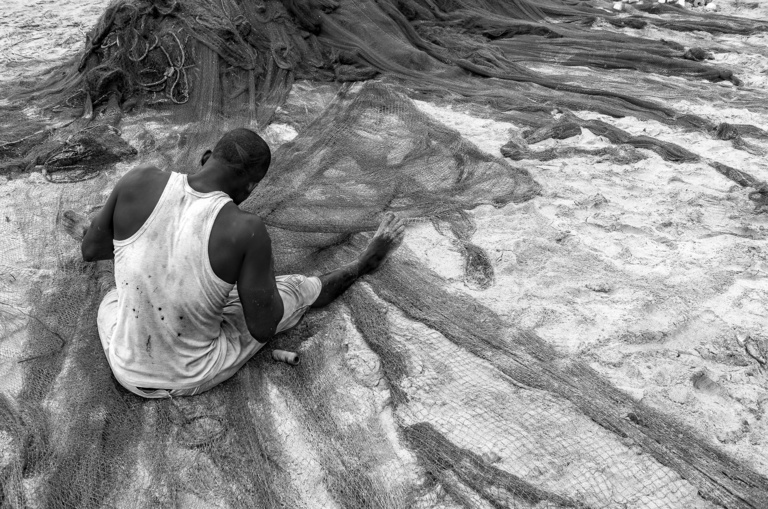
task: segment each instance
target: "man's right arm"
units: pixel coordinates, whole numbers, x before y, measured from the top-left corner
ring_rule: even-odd
[[[238,292],[249,332],[257,341],[265,342],[273,336],[283,316],[283,303],[276,285],[270,237],[261,219],[256,216],[252,216],[247,219],[245,252],[237,283]]]
[[[115,208],[123,179],[121,179],[114,188],[111,193],[105,204],[92,220],[90,226],[87,230],[82,240],[81,249],[83,260],[89,262],[114,258],[114,250],[113,246],[114,232],[113,219]]]

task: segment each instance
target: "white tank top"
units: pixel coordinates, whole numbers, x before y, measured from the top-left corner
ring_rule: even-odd
[[[135,234],[126,240],[113,240],[115,256],[114,270],[119,308],[116,326],[108,353],[115,376],[123,382],[138,387],[165,389],[196,387],[215,374],[224,360],[226,341],[221,330],[222,312],[229,293],[234,285],[221,280],[212,270],[208,254],[208,245],[213,223],[222,207],[232,200],[223,192],[200,193],[189,187],[186,174],[172,173],[162,195],[149,218]]]

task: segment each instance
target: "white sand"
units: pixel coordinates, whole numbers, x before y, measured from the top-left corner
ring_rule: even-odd
[[[496,286],[480,293],[463,286],[462,256],[427,223],[413,228],[406,243],[434,270],[453,282],[454,289],[467,292],[517,326],[531,328],[563,352],[584,358],[622,389],[689,424],[739,458],[768,474],[768,426],[763,419],[763,406],[768,397],[765,373],[736,341],[736,333],[750,334],[768,348],[768,318],[765,313],[768,284],[763,248],[768,228],[768,216],[755,215],[743,189],[705,164],[678,164],[666,162],[648,150],[648,159],[626,167],[590,157],[511,163],[527,168],[544,187],[543,196],[523,205],[511,205],[499,210],[484,205],[471,213],[479,227],[472,241],[485,249],[495,263]],[[768,166],[763,158],[732,149],[731,143],[632,118],[616,119],[581,111],[581,117],[602,119],[635,135],[645,134],[678,144],[706,158],[725,162],[766,181]],[[480,148],[495,156],[517,128],[506,123],[473,117],[459,109],[416,102],[422,111],[456,129]],[[721,113],[720,105],[690,106],[687,110],[724,121],[766,126],[767,114],[730,108]],[[724,388],[725,397],[714,397],[694,389],[689,376],[703,368]],[[548,140],[532,147],[573,146],[596,148],[607,144],[587,131],[581,136],[562,141]],[[749,55],[730,65],[739,76],[755,75]]]
[[[474,291],[463,285],[463,261],[450,242],[427,223],[410,228],[405,244],[458,291],[468,293],[518,327],[529,328],[563,352],[584,360],[634,397],[679,419],[731,454],[768,476],[768,421],[765,416],[768,388],[767,375],[736,340],[737,333],[753,335],[768,352],[768,257],[764,254],[768,217],[754,214],[745,191],[704,164],[672,164],[649,152],[646,160],[626,167],[592,157],[511,163],[527,168],[543,187],[543,195],[528,203],[496,209],[487,205],[471,212],[479,228],[472,241],[486,250],[494,264],[496,284],[486,291]],[[108,187],[130,166],[120,165],[93,182],[70,187],[77,191],[62,198],[61,187],[45,183],[37,173],[0,183],[0,208],[13,226],[1,230],[6,237],[0,258],[11,267],[3,272],[28,283],[45,279],[58,259],[77,257],[77,246],[63,243],[54,223],[61,199],[67,208],[95,204],[104,198],[91,190]],[[0,8],[0,83],[43,69],[73,54],[82,46],[83,36],[107,4],[107,0],[6,0]],[[679,144],[703,156],[728,163],[768,181],[768,167],[762,158],[732,149],[731,144],[654,123],[603,118],[636,134],[648,134]],[[750,88],[766,85],[768,45],[764,37],[714,39],[699,33],[673,36],[687,45],[739,46],[739,55],[716,53],[717,62],[732,67]],[[469,114],[467,109],[416,102],[420,109],[455,130],[493,156],[519,127]],[[457,402],[426,417],[450,413],[473,416],[471,394],[456,396],[432,391],[429,377],[436,376],[424,362],[403,388],[415,399],[394,418],[408,422],[426,407]],[[387,420],[381,388],[376,388],[375,355],[355,336],[347,361],[357,379],[354,398],[365,415],[381,411]],[[672,106],[715,119],[768,127],[767,111],[680,97]],[[414,358],[429,355],[429,348],[450,348],[445,338],[419,329],[393,310],[391,314],[404,345],[415,330],[425,335]],[[498,429],[479,416],[472,437],[444,430],[458,445],[484,447],[470,440],[517,433],[535,435],[543,430]],[[45,246],[62,245],[57,251],[24,251],[23,227],[32,223],[58,233]],[[317,91],[303,85],[293,91],[290,102],[294,107],[326,104],[333,90]],[[501,466],[513,473],[536,467],[525,459],[526,451],[497,449]],[[144,131],[163,137],[162,126],[145,126],[127,117],[123,126],[124,137],[138,148]],[[724,13],[768,17],[768,3],[751,10],[738,0],[718,1]],[[606,145],[606,141],[586,133],[570,140],[543,142],[540,147],[577,145],[592,148]],[[265,134],[274,147],[295,137],[296,129],[286,124],[276,124]],[[578,468],[590,470],[585,451],[560,478],[543,480],[554,489],[562,488]],[[695,389],[690,376],[702,369],[723,388],[716,394]],[[305,495],[319,498],[321,472],[312,470],[297,474],[299,482],[309,483]],[[656,493],[630,493],[635,507],[654,507]],[[44,204],[31,219],[13,216],[31,201]],[[1,374],[11,395],[19,386],[13,369]],[[163,161],[162,153],[140,152],[142,162]],[[481,363],[464,352],[452,352],[456,362]],[[731,90],[723,85],[699,83],[701,90]],[[649,467],[639,459],[630,466],[640,472]],[[442,390],[468,390],[465,385],[442,385]],[[617,443],[616,452],[629,462],[630,455]],[[609,435],[593,439],[601,444],[612,443]],[[271,389],[270,394],[284,406],[283,396]],[[411,461],[403,451],[398,451],[402,464]],[[24,341],[24,330],[18,331],[18,348]],[[478,374],[494,372],[487,367],[478,367]],[[19,287],[0,287],[15,295]],[[642,35],[661,36],[650,28]],[[289,428],[295,416],[287,416]]]

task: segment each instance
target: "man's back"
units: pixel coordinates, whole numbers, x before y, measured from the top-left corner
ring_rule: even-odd
[[[120,181],[112,214],[114,231],[113,238],[119,241],[129,238],[137,232],[151,215],[161,196],[172,173],[165,172],[153,166],[140,166],[130,172]],[[235,283],[239,274],[247,244],[253,232],[259,230],[258,226],[263,226],[258,216],[243,212],[231,201],[221,209],[213,226],[208,247],[208,257],[215,274],[226,282]],[[204,192],[191,184],[194,190]]]
[[[114,205],[113,217],[114,239],[120,241],[129,238],[139,230],[150,216],[164,191],[171,174],[160,170],[153,166],[140,166],[127,173],[121,180],[116,188],[116,201]]]
[[[134,187],[131,179],[118,191],[114,214],[114,230],[115,279],[117,286],[117,318],[108,356],[116,375],[127,384],[141,387],[172,388],[194,387],[205,381],[223,359],[221,335],[222,313],[233,284],[223,280],[213,271],[208,257],[209,239],[215,222],[222,208],[231,203],[231,198],[221,191],[201,193],[189,186],[186,176],[176,173],[157,176],[146,170],[147,178]],[[163,179],[165,183],[156,199],[157,189]],[[139,225],[134,217],[145,220]],[[155,206],[148,211],[152,200]]]

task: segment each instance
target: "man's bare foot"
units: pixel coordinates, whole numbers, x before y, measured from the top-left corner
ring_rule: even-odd
[[[371,272],[379,267],[393,251],[399,247],[404,237],[405,227],[403,220],[397,217],[393,213],[389,212],[385,216],[373,238],[366,249],[358,258],[359,268],[359,275],[363,275]]]
[[[77,241],[82,241],[90,225],[87,217],[70,210],[67,210],[62,215],[61,224],[66,232]]]

